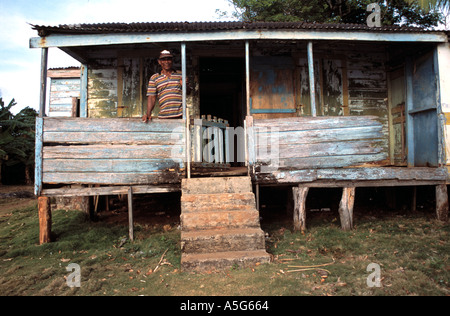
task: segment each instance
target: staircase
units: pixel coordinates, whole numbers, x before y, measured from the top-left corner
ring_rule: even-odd
[[[236,266],[245,267],[270,261],[270,256],[265,250],[265,236],[260,227],[259,214],[255,206],[255,199],[252,189],[250,177],[220,177],[218,178],[201,178],[183,179],[182,186],[181,209],[181,224],[182,228],[181,237],[182,252],[181,265],[183,270],[204,271],[220,270]]]

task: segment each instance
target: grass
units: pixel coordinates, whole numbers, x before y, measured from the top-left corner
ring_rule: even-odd
[[[104,296],[129,295],[163,296],[182,295],[194,296],[211,295],[291,296],[312,295],[362,295],[449,295],[449,226],[439,222],[423,213],[405,214],[383,214],[379,216],[358,216],[354,231],[344,232],[339,227],[339,221],[333,212],[311,216],[307,233],[291,232],[290,222],[267,222],[263,228],[268,234],[267,249],[274,259],[272,263],[244,269],[234,268],[222,272],[200,273],[184,272],[180,270],[180,233],[176,225],[166,226],[135,224],[135,242],[127,241],[128,230],[126,225],[101,221],[93,222],[86,219],[84,214],[76,211],[57,210],[52,213],[55,242],[38,246],[38,221],[36,207],[28,207],[0,216],[0,295]],[[77,263],[81,269],[81,288],[71,288],[66,285],[66,278],[70,273],[65,268],[71,263]],[[366,268],[371,262],[380,265],[381,287],[367,287],[369,273]]]

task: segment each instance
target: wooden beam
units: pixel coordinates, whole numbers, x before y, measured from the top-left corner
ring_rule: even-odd
[[[411,110],[413,110],[413,87],[414,63],[411,57],[407,57],[405,64],[405,73],[406,93],[405,97],[406,99],[405,103],[406,109],[406,123],[405,130],[406,128],[407,150],[407,163],[408,167],[415,167],[415,151],[414,144],[415,146],[414,136],[414,132],[413,117],[410,113]]]
[[[44,122],[42,117],[38,117],[36,118],[35,141],[35,185],[34,192],[37,197],[41,195],[43,181],[43,126]]]
[[[186,43],[182,42],[184,43],[181,43],[181,53],[182,73],[182,101],[183,119],[188,119],[189,115],[187,107],[187,80],[186,82],[187,75],[186,70],[187,72],[186,51]]]
[[[36,37],[30,38],[30,48],[57,47],[72,47],[106,45],[129,44],[169,42],[177,42],[233,40],[331,40],[354,41],[397,42],[439,42],[444,43],[448,41],[447,35],[443,32],[434,33],[390,32],[357,31],[357,32],[342,31],[298,30],[224,30],[226,31],[184,32],[176,31],[172,33],[168,32],[154,33],[130,33],[96,34],[55,34],[44,37]]]
[[[294,207],[294,231],[300,231],[304,232],[306,229],[306,200],[309,189],[308,187],[299,186],[293,188]]]
[[[76,97],[72,97],[72,102],[71,117],[79,117],[78,102],[78,98]]]
[[[45,243],[49,243],[51,240],[51,229],[52,223],[51,212],[50,197],[40,196],[38,199],[38,204],[39,226],[40,230],[39,235],[39,244],[41,245]]]
[[[89,117],[88,116],[88,68],[87,64],[82,64],[81,67],[81,72],[80,93],[80,117],[85,118]]]
[[[448,220],[449,205],[448,196],[447,185],[443,184],[445,185],[437,185],[436,188],[436,207],[437,219],[444,222],[447,222]]]
[[[302,184],[310,187],[315,186],[324,187],[375,186],[430,185],[445,184],[448,177],[448,173],[446,168],[433,168],[421,167],[413,168],[391,167],[363,167],[359,168],[336,168],[314,169],[292,170],[282,170],[273,172],[270,174],[262,174],[258,172],[255,175],[256,182],[263,184]]]
[[[42,192],[43,195],[48,196],[62,196],[66,197],[81,196],[113,195],[127,194],[129,187],[127,186],[110,186],[106,187],[93,187],[75,188],[67,187],[52,189],[44,189]],[[181,189],[179,185],[141,185],[139,186],[133,186],[133,194],[169,193],[167,192],[179,192]]]
[[[342,229],[347,231],[353,229],[353,212],[355,197],[355,187],[345,187],[347,188],[343,188],[343,192],[341,201],[339,206],[339,210],[341,225]]]
[[[133,188],[131,187],[129,187],[128,192],[128,208],[129,226],[129,238],[132,242],[134,239],[134,232],[133,213]]]
[[[47,76],[50,78],[80,78],[81,74],[81,69],[78,67],[74,68],[70,68],[56,69],[49,69],[47,72]]]
[[[250,106],[251,108],[250,99],[250,53],[250,49],[249,40],[245,41],[245,59],[246,79],[246,110],[247,116],[251,116]]]
[[[309,76],[310,94],[311,112],[313,117],[316,117],[317,115],[315,95],[315,82],[314,69],[313,48],[313,44],[310,40],[307,45],[308,64]]]
[[[48,56],[48,48],[42,48],[41,53],[41,63],[40,94],[40,98],[39,117],[41,118],[45,116],[45,112],[47,83],[47,78]]]
[[[256,198],[256,208],[259,212],[260,210],[260,188],[259,184],[256,184],[255,192]]]

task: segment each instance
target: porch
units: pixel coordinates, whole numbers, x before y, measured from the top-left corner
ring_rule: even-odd
[[[36,192],[42,202],[40,208],[42,243],[48,239],[52,213],[45,204],[50,195],[106,195],[119,193],[128,195],[129,235],[133,240],[133,194],[160,192],[182,191],[182,238],[190,250],[198,251],[205,242],[212,251],[196,256],[195,263],[211,259],[213,251],[225,252],[227,243],[235,244],[239,253],[230,255],[228,262],[242,262],[245,251],[256,251],[254,259],[267,261],[260,229],[258,213],[260,186],[292,186],[295,204],[294,229],[305,230],[305,203],[309,187],[343,187],[339,211],[343,228],[352,229],[355,188],[365,186],[405,186],[427,185],[436,187],[437,217],[443,221],[448,219],[447,169],[445,112],[449,110],[447,95],[440,99],[442,86],[448,78],[442,67],[450,50],[447,33],[391,27],[380,29],[339,25],[332,28],[301,23],[265,23],[245,24],[233,23],[181,24],[143,24],[138,28],[122,25],[120,30],[109,24],[93,30],[94,25],[55,27],[34,26],[42,37],[31,39],[31,46],[42,48],[41,110],[37,123],[36,170]],[[82,63],[80,103],[80,118],[45,118],[45,87],[48,47],[59,47]],[[182,70],[182,94],[183,119],[168,121],[155,119],[148,125],[139,120],[145,105],[145,89],[148,76],[158,71],[155,57],[162,47],[175,51],[174,65]],[[197,184],[206,177],[231,183],[245,181],[245,193],[232,186],[221,187],[226,193],[208,191],[213,184]],[[190,181],[203,192],[191,196],[186,187]],[[242,177],[226,177],[232,167],[239,167]],[[206,208],[209,202],[220,210]],[[201,115],[211,115],[211,120],[205,119]]]
[[[439,219],[446,220],[448,211],[446,183],[448,177],[447,168],[411,167],[390,166],[387,160],[387,153],[383,146],[382,126],[375,117],[355,117],[308,117],[279,120],[255,120],[251,117],[247,117],[244,131],[239,132],[222,122],[199,121],[192,126],[184,120],[155,120],[148,125],[135,118],[106,119],[84,118],[42,118],[37,121],[38,148],[36,192],[43,199],[53,196],[94,196],[128,194],[130,239],[133,239],[133,195],[182,191],[182,179],[194,177],[229,177],[250,175],[256,196],[256,208],[259,209],[259,190],[261,186],[293,186],[295,203],[294,228],[302,231],[306,228],[305,207],[308,188],[343,187],[342,215],[348,219],[344,229],[352,229],[352,210],[356,187],[405,186],[436,186],[437,197],[436,214]],[[230,170],[231,157],[243,157],[246,166]],[[42,217],[49,217],[50,210],[43,206]],[[233,153],[235,148],[242,152]],[[236,138],[237,144],[230,144]]]

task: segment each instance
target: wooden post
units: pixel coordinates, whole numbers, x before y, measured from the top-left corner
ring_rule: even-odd
[[[39,244],[41,245],[45,243],[49,243],[51,240],[51,228],[52,224],[51,213],[50,197],[39,196],[38,199],[39,229],[40,227],[39,239]]]
[[[41,53],[41,68],[40,89],[40,102],[39,113],[39,117],[42,118],[45,116],[46,96],[47,82],[47,78],[48,56],[48,48],[42,48]]]
[[[294,208],[294,230],[297,231],[302,231],[302,232],[306,230],[306,200],[309,188],[300,186],[293,188]]]
[[[246,40],[245,45],[245,55],[246,83],[246,116],[250,116],[252,114],[250,110],[250,101],[251,103],[250,94],[250,45],[248,40]]]
[[[72,97],[72,102],[71,117],[78,117],[80,116],[79,111],[80,113],[79,108],[78,103],[79,105],[78,98],[79,97]]]
[[[307,45],[308,68],[309,74],[310,92],[310,96],[311,102],[310,100],[311,108],[311,114],[314,118],[317,114],[316,106],[315,93],[315,79],[314,68],[313,49],[313,45],[312,41],[309,41]]]
[[[347,188],[343,188],[343,192],[341,202],[340,200],[339,210],[341,225],[342,229],[347,231],[353,229],[353,212],[355,197],[355,187],[349,187]]]
[[[129,187],[128,192],[128,208],[129,226],[129,238],[132,242],[134,240],[133,215],[133,196],[132,187]]]
[[[413,188],[413,193],[411,209],[414,213],[417,209],[417,188],[415,185]]]
[[[437,185],[436,188],[436,207],[437,219],[441,221],[447,222],[448,220],[449,204],[448,200],[448,196],[447,185],[443,184],[441,185]]]
[[[256,208],[259,212],[260,210],[260,188],[259,184],[256,184],[256,190],[255,188],[256,194]]]

